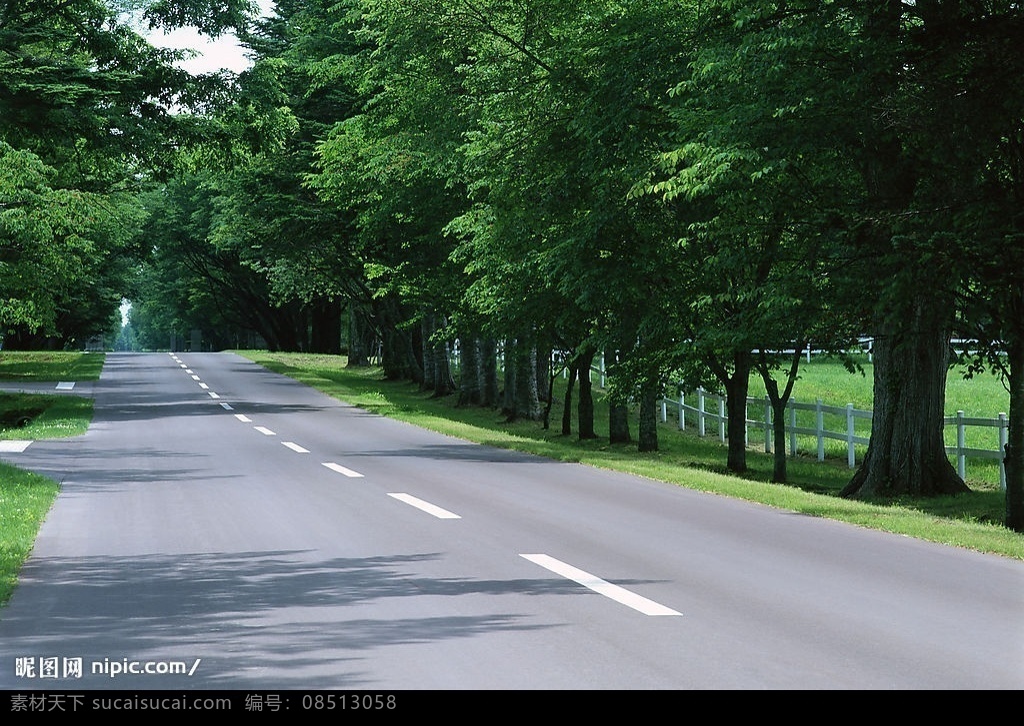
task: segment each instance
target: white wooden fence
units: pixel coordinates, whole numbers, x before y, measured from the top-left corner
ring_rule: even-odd
[[[848,467],[856,467],[856,446],[867,446],[870,438],[856,433],[856,419],[872,420],[872,412],[856,409],[851,402],[842,407],[825,405],[820,399],[812,404],[789,401],[786,407],[787,422],[785,428],[789,441],[789,452],[792,457],[798,453],[798,435],[814,437],[818,461],[825,459],[825,439],[845,441]],[[997,419],[966,417],[962,410],[954,416],[945,417],[944,425],[956,427],[956,445],[946,447],[947,454],[956,456],[958,475],[966,477],[966,458],[994,459],[999,461],[1000,486],[1005,490],[1006,482],[1003,460],[1008,430],[1008,421],[1005,413],[1000,413]],[[676,407],[679,430],[686,429],[688,419],[696,428],[699,436],[707,436],[709,424],[716,429],[719,440],[726,443],[726,400],[724,396],[699,388],[688,398],[697,405],[690,404],[683,393],[677,399],[661,398],[661,421],[667,422],[669,405]],[[749,444],[749,429],[763,430],[765,453],[773,452],[773,431],[772,410],[769,400],[765,399],[747,398],[745,436]],[[966,447],[966,427],[994,427],[998,429],[998,450]],[[814,411],[814,427],[797,425],[797,411]],[[826,416],[837,417],[846,423],[841,430],[831,430],[824,425]],[[752,409],[759,412],[757,418],[750,418]]]

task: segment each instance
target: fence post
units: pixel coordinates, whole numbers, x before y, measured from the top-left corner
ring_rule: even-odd
[[[605,388],[606,381],[605,376],[606,369],[605,368],[605,355],[602,351],[600,359],[600,384],[601,388]]]
[[[817,398],[816,403],[816,424],[817,446],[817,455],[819,461],[824,461],[824,430],[823,421],[822,400]]]
[[[726,428],[725,405],[725,398],[719,395],[718,400],[719,424],[719,438],[722,443],[726,443]]]
[[[766,394],[765,401],[765,453],[771,454],[772,450],[772,409],[770,399]]]
[[[853,403],[848,403],[846,408],[847,424],[848,461],[849,468],[855,468],[854,433]]]
[[[684,404],[685,406],[684,394],[680,391],[679,398],[679,421],[678,425],[680,430],[685,430],[685,417]]]
[[[964,451],[965,447],[965,426],[963,421],[964,417],[964,411],[958,410],[956,415],[957,423],[957,468],[958,474],[963,480],[966,475],[966,456]]]
[[[999,441],[999,448],[1003,456],[999,459],[1000,463],[1000,481],[1001,489],[1005,492],[1007,484],[1006,480],[1005,463],[1005,456],[1006,446],[1008,442],[1008,436],[1007,415],[1001,412],[998,417],[999,421],[998,435]]]
[[[751,445],[751,432],[747,429],[749,429],[748,423],[751,419],[750,414],[750,401],[743,398],[743,445],[747,446]]]
[[[667,421],[667,407],[666,398],[663,392],[663,396],[661,398],[661,422],[663,423]]]
[[[790,456],[796,456],[797,452],[797,434],[796,430],[797,426],[797,416],[796,401],[791,399],[789,403],[790,407]]]
[[[700,437],[704,437],[706,433],[706,426],[704,414],[705,412],[704,389],[702,387],[698,387],[697,393],[698,399],[698,406],[697,404],[698,413],[697,417],[698,423],[698,434]]]

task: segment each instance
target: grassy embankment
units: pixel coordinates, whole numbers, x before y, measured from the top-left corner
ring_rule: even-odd
[[[0,462],[0,606],[7,602],[16,583],[18,571],[31,550],[40,526],[58,493],[58,484],[50,479]],[[30,440],[75,436],[85,432],[92,417],[92,400],[75,395],[27,394],[0,392],[0,440]],[[63,353],[26,353],[0,352],[0,382],[82,381],[98,379],[104,360],[103,354]]]
[[[606,439],[583,441],[559,435],[562,410],[557,386],[550,431],[528,420],[507,424],[495,410],[455,406],[454,396],[436,400],[407,382],[382,382],[379,369],[346,369],[344,357],[238,351],[261,365],[296,379],[361,408],[471,441],[538,454],[546,457],[627,472],[691,488],[921,539],[1024,560],[1024,536],[1002,527],[1005,502],[995,468],[968,464],[968,481],[973,493],[961,496],[887,502],[850,501],[836,496],[851,476],[844,451],[828,445],[826,462],[817,462],[814,446],[808,440],[806,452],[789,460],[789,485],[771,484],[772,460],[763,450],[763,438],[751,432],[747,474],[740,478],[725,471],[725,448],[714,435],[699,439],[692,424],[680,433],[671,410],[660,431],[660,452],[639,455],[634,445],[609,446]],[[841,406],[849,402],[862,409],[871,408],[871,370],[866,366],[866,375],[849,374],[835,361],[816,360],[804,368],[793,395],[797,400],[812,402],[819,397],[827,404]],[[951,414],[960,408],[970,416],[993,417],[1006,409],[1007,396],[998,381],[989,376],[965,382],[955,371],[950,373],[947,404]],[[606,436],[606,408],[599,392],[597,406],[598,433]],[[759,380],[752,379],[751,396],[759,390]]]

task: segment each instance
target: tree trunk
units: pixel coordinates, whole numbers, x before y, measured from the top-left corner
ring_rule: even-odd
[[[643,452],[658,451],[659,447],[657,425],[657,406],[661,390],[660,386],[657,382],[645,381],[641,386],[639,399],[638,426],[638,451]]]
[[[503,376],[504,388],[502,396],[502,412],[509,421],[515,417],[516,389],[517,380],[516,369],[518,362],[516,351],[518,343],[513,339],[505,339],[503,346]]]
[[[435,369],[435,353],[432,338],[435,329],[434,318],[433,314],[424,314],[420,322],[423,374],[423,379],[420,386],[421,390],[434,390],[436,381],[437,373]]]
[[[749,355],[744,352],[734,354],[734,373],[721,381],[726,388],[727,428],[727,468],[734,473],[743,473],[747,471],[746,456],[747,451],[746,436],[746,409],[751,363]]]
[[[563,436],[567,436],[571,435],[571,424],[572,414],[571,409],[573,390],[577,380],[578,372],[576,365],[576,358],[568,363],[568,378],[564,398],[564,404],[562,418],[562,425],[561,432]]]
[[[480,341],[480,377],[479,386],[481,393],[481,405],[488,407],[494,407],[498,405],[499,392],[497,370],[497,360],[496,343],[493,338],[486,338]]]
[[[591,367],[595,353],[593,349],[588,348],[578,355],[576,361],[578,374],[579,388],[579,397],[577,418],[578,422],[579,440],[593,439],[597,438],[594,420],[594,408],[592,388]]]
[[[616,396],[609,401],[609,444],[631,443],[628,414],[629,410],[627,402],[618,400]],[[606,366],[610,366],[611,375],[614,376],[619,363],[619,356],[618,351],[606,350],[605,355]]]
[[[535,345],[520,341],[517,347],[515,414],[516,418],[525,418],[532,421],[539,421],[542,415],[538,390],[537,369],[537,350]]]
[[[617,402],[609,402],[609,442],[613,444],[626,443],[630,443],[632,439],[630,434],[628,418],[628,407],[626,404]]]
[[[333,355],[338,355],[341,351],[341,302],[324,297],[314,300],[311,306],[311,319],[310,348],[311,352]]]
[[[772,369],[763,350],[759,355],[759,359],[756,367],[761,376],[767,392],[772,412],[772,427],[774,444],[773,451],[773,471],[772,482],[785,483],[788,477],[785,441],[785,419],[786,407],[790,399],[806,343],[800,342],[795,347],[787,375],[785,388],[780,392],[778,383],[772,375]]]
[[[948,317],[942,305],[919,299],[912,302],[910,313],[886,335],[876,336],[874,343],[874,373],[872,430],[867,454],[859,469],[840,494],[845,497],[866,498],[909,496],[931,496],[962,493],[969,490],[948,459],[944,448],[943,427],[945,392],[949,358],[949,336],[946,328],[935,319]]]
[[[369,364],[367,347],[363,329],[364,324],[354,302],[349,302],[348,341],[348,354],[347,367],[363,367]]]
[[[480,384],[481,378],[479,349],[477,340],[469,335],[461,339],[458,396],[458,406],[479,405],[481,401],[481,388]]]

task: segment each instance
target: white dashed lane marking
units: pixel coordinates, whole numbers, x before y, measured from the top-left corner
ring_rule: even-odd
[[[362,474],[333,462],[324,462],[323,466],[347,477],[354,478],[363,478]]]
[[[252,421],[251,419],[246,416],[242,414],[235,414],[235,418],[244,423],[251,423]]]
[[[261,426],[254,426],[255,430],[267,436],[276,436],[275,432],[265,427]]]
[[[520,556],[548,570],[580,584],[598,593],[647,615],[656,616],[681,616],[679,612],[657,603],[558,560],[545,554],[521,554]]]
[[[388,493],[389,496],[412,506],[441,519],[462,519],[459,515],[405,493]]]
[[[286,441],[281,443],[286,447],[298,453],[309,453],[309,451],[296,443]]]

